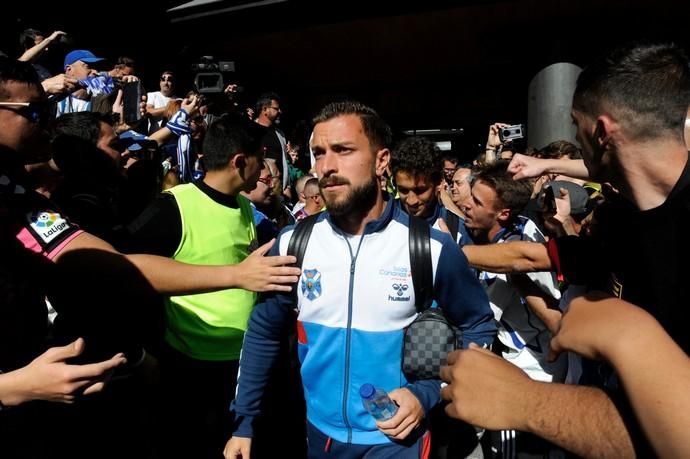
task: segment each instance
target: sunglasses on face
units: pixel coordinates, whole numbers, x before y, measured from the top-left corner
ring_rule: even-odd
[[[49,119],[49,106],[44,100],[39,102],[0,102],[0,109],[10,110],[24,117],[33,123],[38,124],[45,124]]]
[[[163,75],[165,76],[161,76],[160,80],[162,81],[166,81],[173,82],[174,78],[173,77],[168,75]]]

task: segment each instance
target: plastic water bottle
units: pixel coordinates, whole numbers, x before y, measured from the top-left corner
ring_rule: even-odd
[[[363,405],[368,412],[378,421],[384,421],[393,417],[396,413],[399,407],[392,401],[384,390],[376,388],[371,384],[362,384],[360,391],[360,395],[362,399]]]

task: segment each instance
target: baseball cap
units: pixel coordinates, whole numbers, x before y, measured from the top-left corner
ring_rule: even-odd
[[[67,65],[71,65],[77,61],[82,61],[87,63],[91,63],[98,62],[104,60],[104,58],[98,57],[91,52],[87,50],[73,50],[66,55],[64,61],[63,67],[66,67]]]
[[[144,135],[132,130],[127,130],[120,134],[119,137],[120,140],[127,149],[131,151],[137,151],[152,144],[155,145],[155,141],[150,140]]]
[[[585,188],[573,182],[560,180],[558,181],[553,181],[547,184],[545,188],[553,188],[554,194],[558,196],[561,188],[568,190],[571,208],[571,215],[577,215],[586,213],[589,210],[588,207],[589,196]]]

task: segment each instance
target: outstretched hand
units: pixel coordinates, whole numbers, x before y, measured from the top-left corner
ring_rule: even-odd
[[[495,430],[508,429],[526,430],[524,423],[525,408],[521,404],[523,395],[529,393],[529,386],[534,383],[520,368],[489,351],[471,343],[468,349],[451,352],[448,356],[448,365],[441,368],[440,377],[449,384],[441,389],[441,398],[450,402],[445,409],[448,415],[479,427]],[[518,398],[515,394],[521,394]]]
[[[514,181],[527,178],[533,178],[541,176],[545,171],[543,160],[539,158],[535,158],[521,154],[515,154],[508,166],[508,172],[512,173]]]
[[[556,213],[555,217],[561,221],[570,216],[571,212],[571,206],[569,194],[568,190],[564,188],[559,188],[558,190],[554,190],[554,198],[556,206]]]
[[[239,287],[250,291],[261,292],[271,291],[290,292],[293,284],[297,282],[301,272],[300,268],[288,266],[297,262],[296,257],[292,256],[265,256],[275,243],[275,238],[260,247],[253,252],[243,261],[238,266],[241,274],[241,278]]]
[[[69,77],[62,73],[46,79],[41,82],[42,87],[47,94],[52,95],[68,94],[73,92],[80,88],[78,81],[76,78]]]
[[[636,335],[644,330],[643,325],[653,320],[649,314],[640,308],[622,300],[614,298],[601,292],[591,292],[584,296],[573,299],[569,305],[561,320],[559,329],[550,342],[550,350],[549,359],[554,360],[562,351],[571,351],[589,359],[609,359],[616,352],[619,345],[625,345],[627,335],[634,340]]]
[[[35,359],[28,365],[16,371],[16,396],[2,401],[9,406],[31,400],[42,400],[66,403],[73,403],[79,394],[87,395],[101,391],[104,387],[108,378],[114,369],[127,362],[124,355],[120,353],[107,360],[93,364],[75,365],[66,363],[67,360],[81,355],[85,347],[84,339],[80,338],[65,346],[51,348]]]

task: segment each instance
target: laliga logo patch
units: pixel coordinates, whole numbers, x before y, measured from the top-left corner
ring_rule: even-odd
[[[396,293],[396,296],[388,295],[388,301],[409,301],[411,295],[403,296],[406,291],[407,291],[409,287],[407,284],[399,283],[393,283],[392,286]]]
[[[70,228],[70,226],[66,220],[59,214],[50,212],[40,211],[28,215],[31,229],[46,243],[49,243],[64,231]]]
[[[303,272],[303,276],[301,282],[301,290],[303,295],[308,299],[312,301],[321,296],[322,292],[321,281],[321,274],[318,270],[314,269],[305,269]]]
[[[31,219],[33,224],[34,224],[39,228],[48,228],[54,225],[58,218],[56,214],[48,212],[38,212],[34,213]]]

